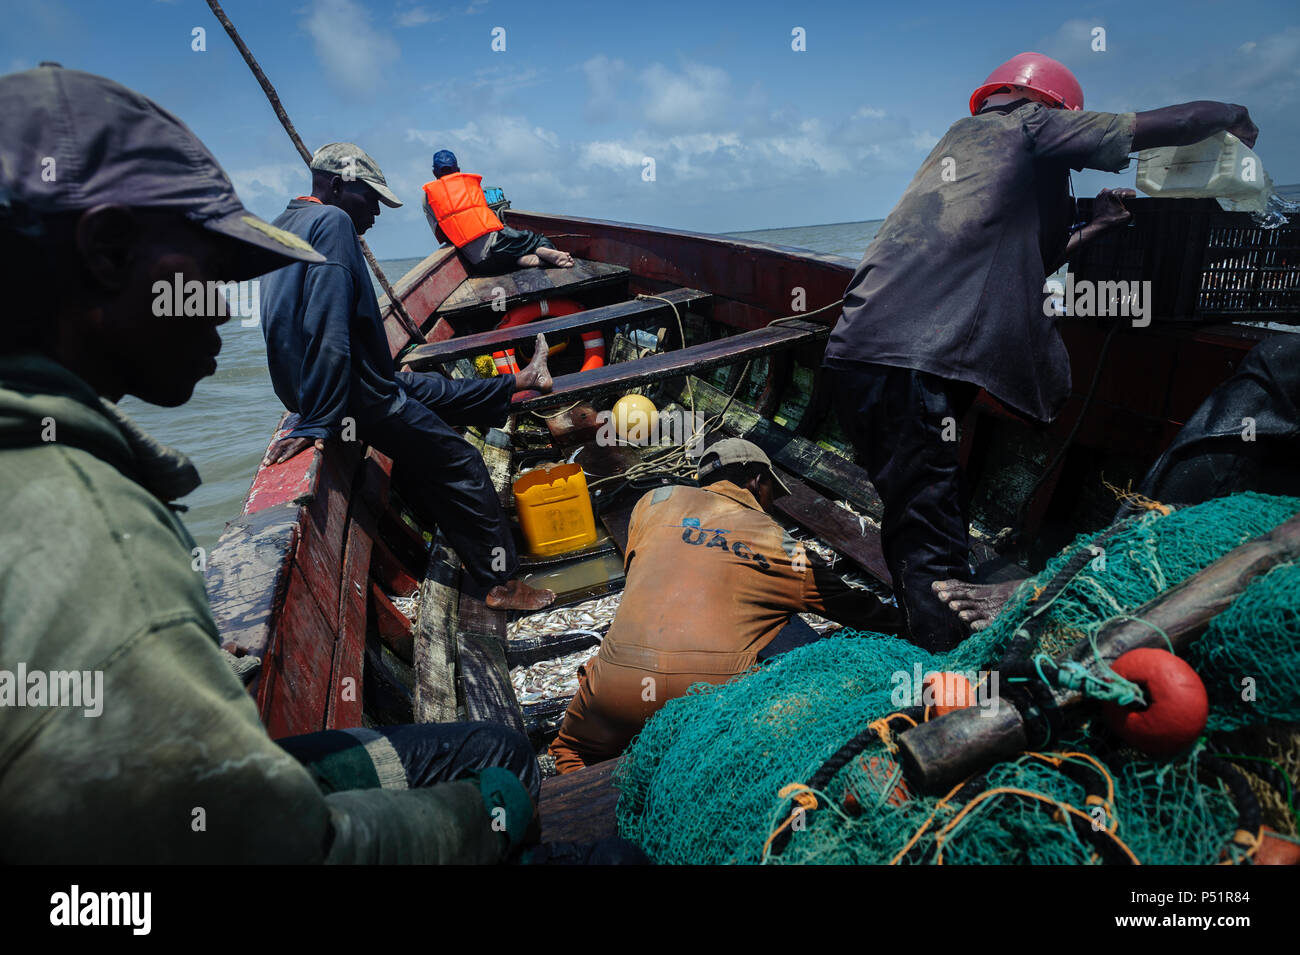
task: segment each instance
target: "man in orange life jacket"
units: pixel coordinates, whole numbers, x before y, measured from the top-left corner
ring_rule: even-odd
[[[460,172],[455,154],[448,150],[440,150],[433,155],[434,180],[424,185],[424,212],[439,243],[450,242],[456,246],[475,273],[498,274],[520,268],[545,266],[566,268],[575,265],[572,256],[556,249],[547,237],[534,232],[517,230],[503,225],[487,204],[481,185],[481,176]]]

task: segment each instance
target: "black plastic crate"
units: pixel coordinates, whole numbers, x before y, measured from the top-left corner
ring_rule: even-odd
[[[1292,215],[1288,224],[1270,231],[1256,226],[1248,214],[1223,211],[1214,200],[1138,198],[1126,203],[1133,213],[1131,223],[1092,242],[1073,258],[1070,265],[1076,281],[1152,281],[1153,318],[1168,321],[1264,321],[1300,324],[1300,215]],[[1081,221],[1090,219],[1092,199],[1079,200]]]

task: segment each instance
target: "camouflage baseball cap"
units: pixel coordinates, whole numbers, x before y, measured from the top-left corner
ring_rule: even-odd
[[[403,204],[389,188],[385,178],[377,163],[357,145],[350,143],[332,143],[319,148],[314,155],[310,164],[311,169],[337,174],[349,181],[354,180],[363,181],[373,189],[384,204],[395,209]]]
[[[0,207],[15,206],[40,214],[84,210],[100,204],[119,204],[140,208],[175,211],[199,226],[232,240],[239,254],[236,269],[246,278],[277,269],[296,261],[322,262],[326,259],[298,236],[277,228],[246,210],[216,158],[182,121],[146,97],[107,78],[44,63],[38,68],[0,77]]]
[[[739,438],[725,438],[706,448],[701,457],[696,471],[701,480],[714,472],[729,465],[755,463],[765,466],[777,487],[785,494],[791,493],[789,488],[776,473],[771,461],[762,449],[749,441]]]

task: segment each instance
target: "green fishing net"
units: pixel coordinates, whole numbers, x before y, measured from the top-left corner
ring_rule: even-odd
[[[1025,755],[996,765],[955,797],[912,793],[887,744],[877,740],[830,779],[816,811],[795,812],[798,790],[841,746],[875,721],[921,702],[921,675],[936,670],[965,672],[985,698],[992,687],[983,672],[1000,661],[1020,630],[1033,634],[1027,653],[1054,656],[1245,543],[1300,512],[1300,500],[1246,493],[1163,514],[1154,510],[1075,541],[1017,591],[994,623],[947,654],[930,654],[894,636],[844,632],[792,652],[722,686],[696,685],[688,695],[669,702],[649,721],[616,770],[619,830],[660,863],[881,863],[894,862],[1082,864],[1135,858],[1144,863],[1211,863],[1241,852],[1230,843],[1239,819],[1226,785],[1205,768],[1210,759],[1203,745],[1173,760],[1152,760],[1099,745],[1087,722],[1050,743],[1048,756]],[[1256,579],[1186,654],[1205,679],[1211,698],[1210,732],[1300,717],[1300,569],[1287,563]]]

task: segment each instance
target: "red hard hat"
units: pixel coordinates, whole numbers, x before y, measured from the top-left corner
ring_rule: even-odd
[[[974,116],[981,101],[1003,86],[1021,86],[1049,96],[1065,109],[1082,110],[1084,101],[1081,86],[1069,69],[1059,62],[1041,54],[1026,52],[1017,55],[994,69],[983,84],[972,93],[969,109]]]

